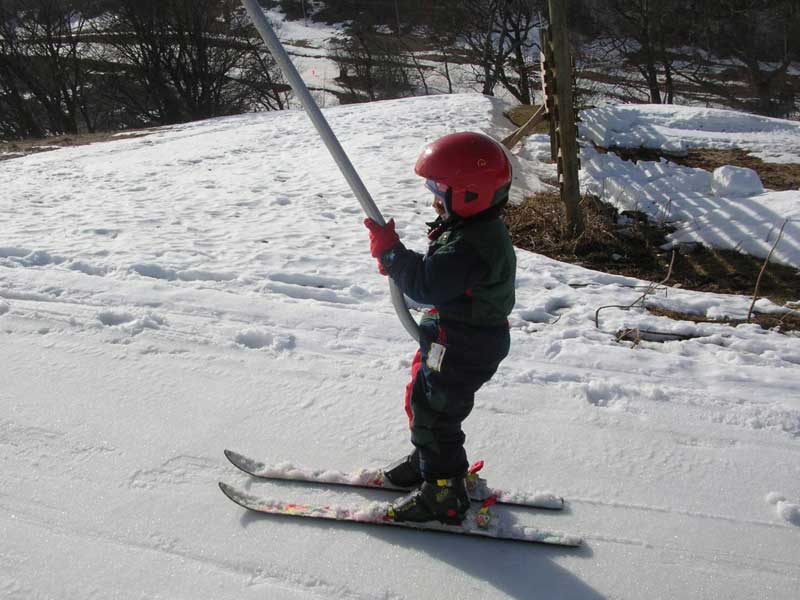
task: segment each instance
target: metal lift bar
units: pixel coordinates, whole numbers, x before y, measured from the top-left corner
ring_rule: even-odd
[[[290,86],[301,102],[305,110],[367,216],[382,226],[386,222],[342,147],[270,25],[260,6],[256,0],[242,0],[244,6],[263,40],[289,82]],[[415,340],[419,341],[419,327],[408,310],[403,294],[395,284],[389,279],[391,299],[398,317],[406,330]]]

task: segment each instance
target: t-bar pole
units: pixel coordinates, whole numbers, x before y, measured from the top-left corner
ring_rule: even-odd
[[[332,130],[273,30],[260,6],[256,0],[242,0],[244,6],[263,40],[289,82],[292,89],[301,102],[305,110],[367,216],[379,224],[384,225],[385,221],[348,157]],[[403,294],[390,278],[390,291],[392,302],[398,317],[406,330],[415,340],[419,340],[419,327],[408,310]]]

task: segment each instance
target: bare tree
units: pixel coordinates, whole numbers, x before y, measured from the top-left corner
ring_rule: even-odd
[[[502,85],[522,103],[531,104],[533,95],[530,73],[538,53],[538,29],[540,25],[539,14],[543,11],[544,3],[536,0],[468,0],[458,1],[451,0],[440,3],[448,15],[447,25],[439,31],[448,31],[456,46],[463,46],[465,61],[472,65],[473,75],[483,94],[494,95],[497,85]]]
[[[283,108],[286,87],[276,66],[265,50],[255,43],[256,37],[237,0],[120,0],[118,10],[106,14],[98,23],[98,31],[107,36],[108,61],[123,65],[115,74],[111,92],[130,114],[144,122],[171,123],[243,112],[260,108]]]
[[[506,67],[498,72],[498,79],[506,89],[523,104],[533,104],[533,81],[531,77],[531,72],[538,61],[539,49],[538,31],[543,24],[540,17],[541,13],[539,9],[544,8],[538,3],[522,0],[516,0],[512,2],[507,2],[502,13],[509,42],[509,54],[505,62]]]
[[[431,44],[432,50],[437,53],[435,59],[438,65],[435,70],[443,76],[447,84],[447,93],[453,93],[453,75],[451,71],[451,66],[455,61],[464,62],[463,53],[457,48],[458,33],[453,26],[453,18],[446,1],[435,5],[432,9],[429,22],[422,26],[420,33]]]
[[[383,33],[377,23],[364,19],[353,23],[346,29],[346,34],[332,42],[332,57],[339,67],[340,72],[339,83],[348,89],[351,101],[370,101],[402,97],[412,95],[418,86],[427,87],[425,68],[419,63],[406,43],[401,36]]]
[[[69,0],[7,0],[0,3],[0,90],[3,100],[19,118],[18,127],[20,133],[37,136],[47,133],[77,133],[82,130],[93,130],[93,124],[87,109],[87,97],[91,89],[88,72],[81,55],[82,39],[86,29],[86,10],[91,3]]]
[[[612,61],[621,60],[623,66],[631,67],[640,77],[646,91],[648,101],[652,103],[674,103],[676,71],[686,58],[673,49],[690,45],[693,37],[698,3],[686,0],[588,0],[598,35],[606,45],[606,51]]]
[[[774,117],[785,117],[795,111],[798,88],[789,71],[792,62],[800,59],[800,5],[794,0],[720,0],[714,3],[702,4],[700,15],[698,44],[703,53],[695,52],[694,69],[685,74],[686,78],[709,92],[724,98],[735,107]],[[744,86],[731,86],[731,80],[740,81]]]

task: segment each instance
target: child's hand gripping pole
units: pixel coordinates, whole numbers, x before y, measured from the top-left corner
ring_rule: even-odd
[[[370,252],[373,257],[377,259],[379,272],[383,275],[387,275],[381,259],[384,254],[399,242],[399,237],[396,232],[394,219],[390,219],[383,227],[368,217],[364,220],[364,224],[369,231],[370,243]]]

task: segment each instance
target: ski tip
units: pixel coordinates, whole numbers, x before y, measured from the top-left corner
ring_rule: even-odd
[[[218,482],[218,486],[223,493],[231,499],[239,503],[238,499],[243,495],[243,492],[232,486],[223,482]]]
[[[220,489],[226,497],[235,503],[244,508],[250,508],[246,503],[241,492],[235,488],[223,482],[217,482]]]
[[[228,461],[234,466],[243,471],[247,472],[246,468],[243,468],[243,466],[248,460],[245,456],[237,452],[228,449],[224,449],[224,454]]]

